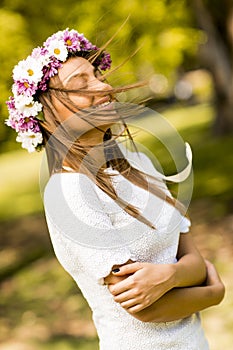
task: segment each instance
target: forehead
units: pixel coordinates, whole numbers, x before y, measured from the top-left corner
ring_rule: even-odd
[[[61,81],[63,82],[69,78],[74,74],[80,74],[84,73],[93,72],[93,67],[89,61],[82,57],[71,57],[66,61],[58,71],[58,75]]]

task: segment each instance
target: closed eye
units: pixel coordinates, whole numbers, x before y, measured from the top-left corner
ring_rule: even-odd
[[[81,73],[83,74],[78,74],[74,75],[68,79],[67,83],[66,84],[66,88],[73,89],[83,89],[87,88],[88,76],[86,73]]]

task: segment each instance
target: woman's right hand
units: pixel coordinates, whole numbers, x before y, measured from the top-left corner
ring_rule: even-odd
[[[213,264],[206,260],[205,261],[207,272],[207,278],[204,285],[188,288],[176,288],[168,292],[153,304],[145,309],[139,312],[131,314],[132,316],[141,321],[146,322],[168,322],[187,317],[194,313],[220,303],[224,297],[225,289],[224,285],[219,276]],[[129,276],[117,276],[110,273],[105,279],[105,283],[111,285],[120,282],[120,278],[126,278]],[[129,261],[126,264],[133,262]]]
[[[104,278],[104,284],[107,285],[113,285],[125,279],[131,275],[117,276],[115,275],[111,272],[108,276]],[[122,266],[125,265],[133,263],[134,261],[133,262],[130,258],[127,262],[121,265],[115,265],[112,267],[112,271],[113,270]]]
[[[225,287],[216,270],[214,265],[207,260],[205,261],[207,272],[207,277],[205,282],[202,286],[198,286],[172,289],[153,304],[140,312],[131,314],[132,316],[141,321],[146,322],[168,322],[173,321],[187,317],[194,313],[198,312],[212,306],[217,305],[222,301],[225,293]]]

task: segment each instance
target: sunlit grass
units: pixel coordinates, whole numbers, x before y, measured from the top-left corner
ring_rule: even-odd
[[[2,285],[0,307],[3,313],[0,319],[0,339],[5,341],[9,340],[14,332],[16,338],[20,339],[25,344],[33,342],[33,350],[56,349],[68,350],[75,349],[86,350],[93,349],[97,349],[97,339],[96,332],[91,319],[91,312],[79,289],[71,277],[67,274],[54,257],[49,257],[38,260],[34,263],[19,271],[10,282]]]

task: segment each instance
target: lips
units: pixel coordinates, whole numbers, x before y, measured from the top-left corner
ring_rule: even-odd
[[[102,98],[98,101],[91,107],[94,107],[96,109],[102,108],[108,106],[110,103],[111,105],[111,101],[109,97],[110,96],[105,96],[107,97]]]
[[[108,96],[106,96],[102,98],[97,101],[94,105],[94,106],[98,106],[104,103],[109,102],[110,102],[110,97]]]

